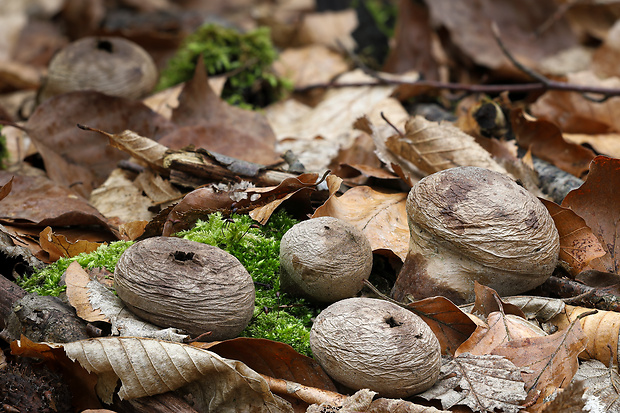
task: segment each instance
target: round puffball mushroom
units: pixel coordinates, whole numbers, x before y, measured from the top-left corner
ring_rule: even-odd
[[[363,280],[368,279],[372,269],[372,248],[366,236],[358,229],[345,221],[332,217],[320,217],[300,222],[287,231],[283,237],[280,244],[281,290],[296,295],[301,295],[320,302],[332,302],[356,295],[363,288]]]
[[[52,58],[48,67],[48,76],[38,95],[38,101],[41,102],[53,96],[73,91],[84,90],[93,90],[113,96],[124,97],[130,99],[138,99],[150,93],[158,80],[158,72],[155,63],[149,54],[137,44],[120,37],[85,37],[67,45]]]
[[[313,355],[326,372],[337,381],[355,390],[366,388],[377,392],[383,397],[404,398],[421,392],[431,387],[438,378],[441,365],[441,351],[439,341],[430,328],[420,317],[397,305],[383,300],[359,297],[346,299],[332,304],[318,315],[311,329],[310,336],[310,344]]]
[[[417,299],[441,294],[458,304],[474,301],[474,286],[476,281],[494,289],[501,295],[512,295],[522,293],[540,285],[552,274],[558,261],[559,247],[559,235],[549,212],[536,197],[505,175],[482,168],[472,167],[459,167],[438,172],[422,179],[410,190],[406,204],[410,232],[409,251],[392,291],[393,298],[403,300],[409,295]]]
[[[114,284],[119,297],[131,311],[140,317],[158,326],[179,328],[194,336],[209,332],[211,340],[222,340],[236,337],[248,324],[253,314],[255,295],[253,280],[241,263],[232,255],[216,247],[184,239],[172,237],[152,237],[136,243],[128,248],[121,256],[116,266],[114,274]]]

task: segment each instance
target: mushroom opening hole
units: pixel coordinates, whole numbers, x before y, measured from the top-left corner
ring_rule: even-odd
[[[173,254],[174,259],[178,261],[189,261],[193,259],[194,258],[194,254],[193,252],[175,251]]]
[[[402,325],[404,323],[396,321],[393,316],[388,316],[384,321],[392,328],[397,327]]]
[[[97,45],[98,46],[96,46],[98,50],[107,51],[105,52],[112,53],[113,51],[113,46],[111,42],[107,40],[98,40]]]

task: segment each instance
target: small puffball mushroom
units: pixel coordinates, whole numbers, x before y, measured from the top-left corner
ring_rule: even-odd
[[[318,315],[311,329],[310,336],[310,344],[313,355],[326,372],[337,381],[355,390],[366,388],[377,392],[383,397],[404,398],[421,392],[431,387],[438,378],[441,365],[441,351],[439,341],[430,328],[420,317],[397,305],[383,300],[359,297],[346,299],[332,304]]]
[[[118,37],[86,37],[69,44],[58,52],[49,63],[47,79],[39,92],[38,101],[41,102],[53,96],[77,90],[94,90],[108,95],[136,99],[143,97],[152,91],[158,79],[158,73],[155,63],[149,54],[138,45],[128,40]]]
[[[366,236],[358,229],[345,221],[332,217],[320,217],[300,222],[287,231],[283,237],[280,244],[281,290],[296,295],[301,295],[320,302],[332,302],[354,296],[363,288],[363,280],[368,279],[371,272],[373,259],[371,246]]]
[[[406,203],[410,233],[409,252],[392,291],[393,298],[402,301],[408,294],[418,299],[441,294],[458,304],[474,301],[474,281],[494,289],[501,295],[511,295],[523,293],[542,284],[553,272],[558,261],[559,247],[559,235],[549,212],[536,197],[505,175],[482,168],[472,167],[459,167],[438,172],[422,179],[410,190]]]
[[[213,340],[222,340],[236,337],[248,324],[253,314],[255,295],[253,280],[241,263],[232,255],[216,247],[184,239],[172,237],[152,237],[136,243],[128,248],[121,256],[116,266],[114,274],[114,284],[119,297],[131,311],[140,317],[158,326],[179,328],[194,336],[210,332],[209,338]]]

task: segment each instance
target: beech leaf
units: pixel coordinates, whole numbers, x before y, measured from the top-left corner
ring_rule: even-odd
[[[620,411],[620,377],[616,366],[607,367],[599,361],[595,360],[590,360],[582,363],[574,377],[574,381],[583,381],[585,389],[585,398],[591,403],[595,403],[602,407],[600,411],[611,412],[615,412]]]
[[[487,355],[477,356],[465,353],[445,362],[442,366],[439,379],[432,388],[418,395],[426,400],[439,399],[444,409],[448,409],[458,404],[467,406],[476,412],[488,412],[501,411],[509,413],[517,413],[523,408],[521,404],[527,395],[521,375],[521,370],[506,358],[494,355]]]
[[[96,389],[102,400],[107,403],[111,403],[118,378],[123,383],[117,395],[122,399],[129,399],[154,395],[178,389],[192,383],[192,396],[197,403],[196,409],[205,412],[236,412],[241,410],[257,412],[293,412],[289,403],[271,393],[265,380],[258,374],[240,362],[223,358],[212,352],[183,344],[150,339],[130,337],[123,338],[107,337],[66,343],[49,343],[52,348],[63,348],[67,356],[78,363],[88,371],[96,373],[99,378]]]

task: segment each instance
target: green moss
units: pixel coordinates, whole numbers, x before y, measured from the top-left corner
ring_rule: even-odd
[[[107,245],[102,245],[95,251],[89,254],[83,253],[71,258],[61,258],[43,269],[23,278],[17,280],[18,284],[27,291],[41,295],[48,295],[57,296],[65,290],[66,286],[60,284],[61,277],[68,267],[73,261],[77,261],[83,268],[105,268],[113,272],[116,264],[122,253],[134,242],[126,241],[118,241]]]
[[[2,125],[0,125],[0,169],[6,169],[8,161],[9,161],[9,154],[7,146],[6,135],[5,137],[2,133]]]
[[[279,99],[290,87],[289,82],[278,78],[271,70],[271,65],[277,57],[277,53],[271,41],[269,29],[264,27],[245,33],[241,33],[234,29],[212,24],[202,25],[196,32],[186,38],[174,57],[168,62],[167,66],[162,72],[156,90],[161,90],[188,80],[192,78],[198,58],[202,55],[206,70],[209,75],[233,73],[228,79],[222,92],[222,98],[231,104],[248,107],[262,107]]]

